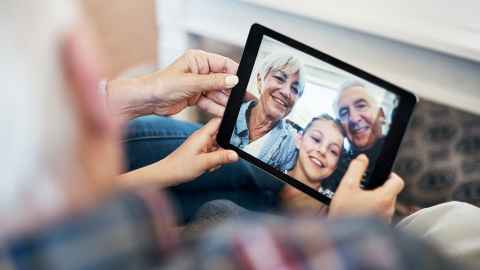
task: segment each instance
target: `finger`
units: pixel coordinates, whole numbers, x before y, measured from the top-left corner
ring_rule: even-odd
[[[187,50],[183,56],[178,59],[174,66],[184,72],[190,72],[198,74],[201,69],[204,75],[211,72],[216,73],[223,73],[236,74],[238,67],[238,63],[227,57],[212,53],[210,53],[200,50]],[[183,61],[186,61],[186,64],[183,64]]]
[[[208,170],[210,172],[212,172],[220,168],[222,166],[217,166]]]
[[[208,74],[210,73],[210,69],[209,62],[207,59],[207,54],[205,53],[201,53],[194,56],[198,66],[199,74]]]
[[[257,99],[254,95],[248,92],[246,92],[244,97],[244,101],[248,101],[252,100]]]
[[[222,73],[215,73],[206,75],[190,74],[186,74],[183,76],[181,76],[179,84],[185,89],[189,89],[192,94],[201,92],[232,88],[238,83],[238,76],[234,75]]]
[[[229,97],[231,93],[231,89],[222,89],[221,92],[227,96],[228,97]]]
[[[188,71],[194,74],[199,74],[199,69],[198,64],[195,58],[193,57],[189,57],[187,54],[186,58],[187,64],[187,70],[184,71]]]
[[[236,74],[239,65],[236,62],[229,58],[217,54],[211,53],[206,53],[207,60],[209,64],[210,70],[210,72],[219,72],[223,73]]]
[[[193,151],[199,154],[200,153],[208,152],[209,147],[212,145],[215,140],[215,136],[217,133],[221,120],[220,118],[214,118],[201,128],[194,132],[188,139],[190,141],[189,145],[191,145]]]
[[[221,121],[221,119],[219,118],[214,118],[211,120],[201,128],[195,132],[196,137],[202,137],[208,139],[212,138],[218,131]]]
[[[368,167],[368,162],[369,164],[368,158],[363,154],[359,155],[359,156],[352,160],[345,174],[340,183],[340,186],[345,185],[351,188],[360,188],[360,184],[363,178],[363,176],[366,171]]]
[[[201,167],[200,169],[203,171],[207,171],[213,168],[226,164],[238,161],[238,155],[235,151],[231,150],[223,150],[223,149],[218,151],[202,154],[198,157],[200,162],[199,163]]]
[[[397,196],[403,189],[404,187],[404,183],[403,179],[396,174],[391,172],[390,176],[384,184],[380,187],[378,189],[380,192],[388,194],[393,196]]]
[[[210,137],[210,138],[205,145],[205,150],[202,152],[208,153],[206,152],[210,152],[217,151],[220,147],[219,148],[216,142],[216,139],[215,139],[218,133],[215,133],[214,135]]]
[[[224,113],[225,109],[225,106],[222,106],[218,104],[210,99],[207,98],[203,96],[198,100],[197,105],[200,109],[209,113],[217,117],[222,117]]]
[[[226,106],[229,97],[224,93],[221,91],[210,91],[205,94],[205,97],[209,99],[222,106]]]

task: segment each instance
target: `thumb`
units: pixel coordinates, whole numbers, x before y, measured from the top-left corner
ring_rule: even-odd
[[[360,185],[363,178],[363,176],[366,171],[367,170],[369,161],[367,157],[363,154],[361,154],[351,161],[346,173],[343,177],[341,181],[340,186],[347,186],[355,189],[360,188]]]
[[[237,84],[239,80],[236,75],[220,73],[212,73],[207,75],[195,74],[185,74],[182,79],[184,84],[187,88],[189,90],[195,93],[200,93],[206,91],[219,90],[224,89],[228,89],[232,88]]]
[[[210,142],[215,139],[213,137],[215,136],[218,131],[221,122],[221,118],[214,118],[209,121],[209,122],[199,129],[192,134],[191,138],[192,144],[202,147]]]
[[[391,174],[383,186],[379,187],[380,192],[392,195],[393,196],[397,196],[403,189],[405,184],[402,178],[396,174],[395,173],[391,173]]]
[[[231,150],[226,150],[222,149],[213,152],[202,154],[199,157],[199,163],[201,167],[200,169],[203,171],[207,171],[213,168],[226,164],[238,161],[238,155],[235,151]]]

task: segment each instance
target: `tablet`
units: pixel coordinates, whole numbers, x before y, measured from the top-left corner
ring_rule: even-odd
[[[378,77],[279,33],[255,23],[251,28],[237,74],[240,82],[232,89],[217,138],[218,144],[224,148],[236,150],[240,157],[273,175],[299,190],[325,203],[329,204],[351,160],[363,152],[369,159],[369,166],[362,182],[365,189],[371,189],[382,185],[390,173],[402,138],[417,100],[415,95]]]

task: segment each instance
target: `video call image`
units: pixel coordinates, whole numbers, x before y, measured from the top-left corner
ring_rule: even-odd
[[[396,95],[353,75],[268,37],[264,36],[246,89],[252,96],[245,100],[241,106],[231,138],[230,143],[278,170],[292,177],[331,199],[351,160],[361,153],[366,154],[370,160],[369,173],[373,168],[376,160],[381,151],[385,137],[389,130],[393,111],[398,104],[398,99]]]

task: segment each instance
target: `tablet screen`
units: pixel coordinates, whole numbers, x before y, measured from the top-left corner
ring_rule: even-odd
[[[369,172],[373,169],[381,151],[399,100],[397,95],[354,75],[267,36],[263,36],[246,90],[250,95],[241,105],[230,140],[231,144],[277,170],[292,177],[329,198],[333,197],[335,191],[351,160],[363,152],[369,157]]]

